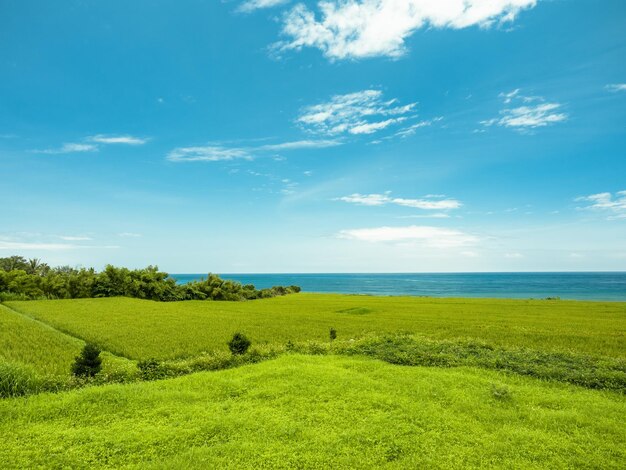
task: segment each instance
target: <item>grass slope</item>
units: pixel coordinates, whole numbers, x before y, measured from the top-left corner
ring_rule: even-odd
[[[112,468],[373,468],[387,465],[392,468],[621,468],[626,456],[625,400],[622,396],[471,368],[446,369],[397,366],[369,359],[331,356],[320,357],[289,355],[273,361],[221,372],[196,374],[176,379],[153,382],[88,388],[72,392],[0,401],[1,467]]]
[[[83,342],[78,339],[61,333],[46,325],[17,313],[5,307],[0,304],[0,359],[7,362],[27,364],[34,368],[38,374],[45,376],[69,376],[70,367],[76,355],[80,352]]]
[[[195,356],[204,351],[225,350],[227,341],[236,329],[243,331],[257,344],[283,344],[288,341],[327,341],[330,327],[336,327],[340,339],[359,337],[369,333],[409,332],[433,339],[479,339],[493,345],[508,348],[525,347],[550,352],[569,352],[626,359],[626,303],[600,302],[481,299],[446,299],[403,297],[381,297],[313,294],[299,294],[251,302],[217,302],[195,301],[164,303],[124,298],[16,302],[8,302],[9,306],[80,338],[97,342],[112,353],[134,359],[156,358],[167,359]]]
[[[85,343],[81,340],[63,333],[45,324],[0,305],[0,397],[8,395],[29,393],[41,390],[61,388],[67,385],[67,380],[71,374],[71,365]],[[137,368],[135,364],[127,359],[114,356],[107,352],[103,352],[103,374],[128,374]]]

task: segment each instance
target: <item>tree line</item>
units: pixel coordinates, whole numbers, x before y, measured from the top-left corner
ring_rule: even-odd
[[[243,285],[239,282],[221,279],[217,274],[208,274],[207,278],[179,285],[168,273],[160,271],[157,266],[149,266],[143,269],[131,269],[107,265],[103,271],[98,272],[93,268],[76,268],[68,266],[52,267],[38,259],[29,259],[19,256],[0,258],[0,300],[65,299],[107,297],[123,296],[158,301],[211,300],[238,301],[267,298],[300,292],[300,286],[276,286],[259,290],[252,284]]]

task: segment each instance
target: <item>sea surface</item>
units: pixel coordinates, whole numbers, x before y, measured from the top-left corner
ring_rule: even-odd
[[[535,298],[558,297],[565,299],[626,301],[626,272],[572,272],[544,273],[458,273],[412,274],[408,273],[396,274],[220,274],[222,278],[238,281],[244,284],[253,284],[258,288],[265,288],[277,285],[298,285],[305,292],[398,296],[402,295],[444,297],[526,298]],[[180,284],[207,277],[206,274],[171,274]]]

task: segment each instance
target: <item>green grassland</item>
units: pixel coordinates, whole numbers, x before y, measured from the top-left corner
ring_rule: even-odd
[[[626,457],[625,401],[618,395],[470,368],[447,369],[397,366],[370,359],[323,356],[286,355],[272,361],[214,373],[200,373],[170,380],[88,388],[68,393],[0,401],[0,433],[3,437],[0,456],[1,468],[309,468],[546,468],[622,468]]]
[[[327,341],[330,326],[336,328],[340,339],[358,338],[367,334],[406,332],[437,340],[462,339],[475,339],[505,348],[522,347],[552,352],[567,352],[626,359],[626,303],[530,300],[476,299],[450,299],[299,294],[250,302],[217,302],[195,301],[165,303],[125,298],[86,299],[20,302],[6,302],[10,307],[81,339],[95,342],[114,354],[133,359],[157,358],[162,359],[184,358],[220,349],[226,351],[226,343],[235,330],[243,331],[257,344],[283,344],[288,341]]]
[[[0,468],[380,468],[623,468],[626,450],[626,303],[531,300],[453,299],[300,294],[250,302],[163,302],[118,298],[8,302],[0,306],[0,396],[14,396],[0,400]],[[104,349],[104,371],[86,385],[70,377],[70,364],[87,340]],[[252,350],[243,356],[231,356],[225,344],[237,329],[253,340]],[[148,377],[136,363],[149,358],[160,359]],[[329,327],[337,329],[339,339],[329,342]]]
[[[5,388],[16,385],[22,387],[24,393],[65,387],[70,376],[70,367],[75,357],[80,351],[84,344],[82,340],[60,332],[42,322],[26,317],[0,304],[0,396],[7,394]],[[132,372],[136,367],[133,362],[104,351],[103,356],[103,374],[116,374],[121,377]],[[11,385],[15,380],[20,383]]]

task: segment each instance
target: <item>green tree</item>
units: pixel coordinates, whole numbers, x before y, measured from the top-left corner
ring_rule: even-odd
[[[236,332],[228,343],[228,347],[233,355],[240,355],[245,354],[251,345],[251,341],[242,333]]]
[[[72,366],[72,373],[78,377],[93,377],[102,369],[102,359],[100,356],[101,351],[99,347],[88,342],[83,348],[80,354],[75,358],[75,362]]]

